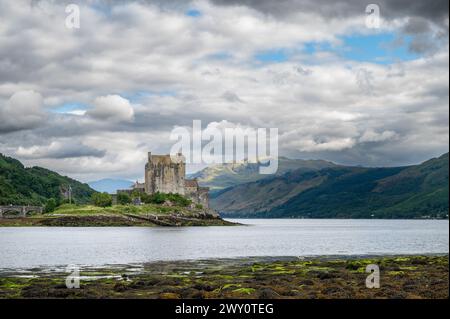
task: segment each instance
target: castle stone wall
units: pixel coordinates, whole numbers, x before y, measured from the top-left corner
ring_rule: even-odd
[[[205,208],[209,208],[209,188],[205,187],[199,187],[198,192],[198,203],[202,205],[204,209]]]
[[[145,189],[146,193],[151,194],[158,192],[163,193],[174,193],[182,195],[185,195],[185,164],[184,157],[180,154],[173,162],[170,155],[153,155],[149,152],[148,159],[145,169]]]
[[[153,194],[158,192],[163,193],[172,193],[182,195],[192,200],[196,204],[200,204],[205,208],[209,208],[209,203],[208,194],[209,188],[201,187],[200,188],[196,180],[186,180],[185,177],[186,172],[184,155],[180,154],[173,158],[169,155],[152,155],[149,151],[148,156],[148,161],[145,167],[145,193],[149,194]]]

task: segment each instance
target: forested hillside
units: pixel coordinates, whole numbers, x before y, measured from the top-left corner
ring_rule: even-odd
[[[449,201],[449,192],[448,152],[440,157],[429,160],[419,165],[405,167],[379,168],[348,167],[342,166],[325,168],[321,170],[305,172],[300,170],[289,172],[281,176],[277,176],[228,188],[214,195],[211,201],[213,207],[219,210],[223,216],[236,217],[278,217],[323,218],[409,218],[448,217]]]
[[[73,200],[78,203],[85,203],[89,201],[91,195],[95,191],[88,186],[68,177],[62,176],[55,172],[39,167],[26,168],[20,161],[0,154],[0,205],[18,204],[21,205],[40,205],[45,203],[48,199],[53,198],[60,202],[63,198],[60,188],[66,188],[71,187]]]

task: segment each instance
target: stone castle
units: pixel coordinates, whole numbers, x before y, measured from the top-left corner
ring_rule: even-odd
[[[209,208],[209,198],[208,196],[209,188],[205,187],[200,187],[196,179],[186,179],[185,176],[186,172],[185,165],[185,157],[180,153],[173,158],[169,155],[152,155],[150,151],[148,154],[148,161],[145,166],[145,182],[143,183],[136,182],[133,186],[131,190],[120,190],[117,192],[122,192],[126,191],[130,192],[137,190],[150,195],[157,193],[170,193],[179,194],[187,198],[191,199],[193,203],[202,205],[205,208]]]

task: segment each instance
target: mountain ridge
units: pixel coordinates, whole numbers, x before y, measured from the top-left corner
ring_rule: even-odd
[[[250,163],[245,162],[241,163],[220,164],[208,167],[198,172],[189,175],[189,178],[197,178],[198,182],[203,186],[208,187],[215,193],[228,187],[249,182],[252,182],[266,178],[269,175],[263,175],[259,173],[260,163]],[[278,168],[277,173],[274,175],[278,176],[295,169],[302,169],[306,171],[312,171],[328,167],[335,167],[339,165],[323,160],[314,160],[292,159],[285,157],[279,157]]]
[[[91,181],[87,183],[91,188],[99,192],[106,192],[111,194],[115,194],[118,189],[126,189],[130,188],[133,184],[132,180],[118,179],[109,178],[105,178],[103,179],[98,180],[94,181]]]
[[[448,152],[439,157],[431,159],[420,164],[401,167],[373,168],[346,166],[339,165],[314,171],[294,170],[278,176],[270,177],[256,181],[232,186],[212,194],[211,203],[212,207],[220,211],[222,216],[229,217],[271,217],[326,218],[410,218],[443,217],[448,216]]]

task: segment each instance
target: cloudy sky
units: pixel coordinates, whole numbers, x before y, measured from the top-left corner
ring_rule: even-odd
[[[133,179],[142,178],[147,151],[167,154],[174,142],[169,140],[171,130],[178,126],[191,126],[194,119],[202,120],[203,125],[279,128],[280,155],[308,159],[320,158],[351,165],[386,166],[414,164],[446,152],[449,147],[449,72],[449,21],[447,0],[379,0],[380,22],[378,29],[367,23],[366,7],[372,1],[354,0],[323,1],[313,0],[249,0],[151,1],[112,1],[102,0],[80,1],[0,0],[0,152],[19,159],[27,165],[39,165],[85,181],[109,177]],[[80,9],[80,28],[66,28],[66,5],[76,3]]]

